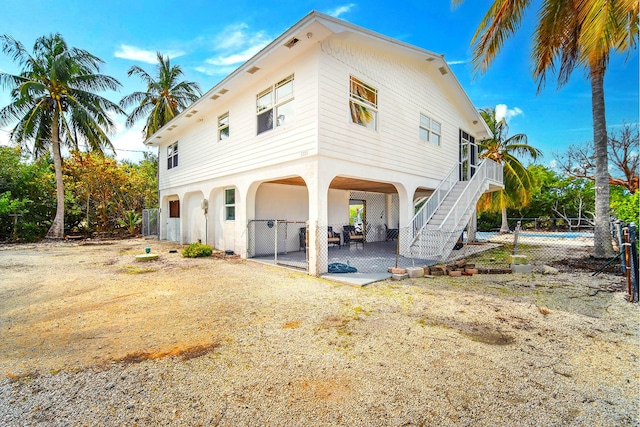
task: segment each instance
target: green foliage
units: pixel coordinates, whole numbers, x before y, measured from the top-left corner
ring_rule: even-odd
[[[615,214],[616,218],[626,223],[635,222],[638,227],[640,224],[640,191],[637,191],[633,194],[631,194],[622,187],[615,186],[611,188],[611,207]]]
[[[28,162],[26,157],[22,155],[21,149],[13,147],[0,147],[0,191],[0,241],[35,241],[44,236],[51,222],[51,216],[55,209],[55,187],[54,176],[50,168],[49,159],[43,158],[34,162]]]
[[[21,69],[17,76],[0,71],[0,86],[10,90],[11,102],[0,110],[0,126],[15,124],[10,134],[11,140],[24,147],[30,146],[35,157],[46,155],[51,148],[57,178],[61,174],[61,144],[76,150],[81,142],[93,152],[102,152],[102,148],[113,148],[108,136],[116,127],[111,113],[124,113],[118,105],[97,94],[106,89],[117,90],[121,84],[115,79],[98,72],[103,61],[83,49],[69,47],[59,33],[37,38],[31,53],[21,43],[8,35],[0,35],[0,47]],[[64,238],[64,204],[56,205],[56,213],[48,233],[50,238]],[[56,198],[61,199],[65,198],[64,183],[58,180]]]
[[[126,121],[126,126],[130,127],[140,120],[145,120],[144,132],[146,139],[198,99],[202,91],[196,82],[182,81],[178,79],[184,74],[182,68],[178,65],[171,65],[170,58],[164,56],[158,51],[156,72],[153,76],[138,66],[131,67],[128,72],[128,76],[137,76],[143,81],[146,87],[146,92],[135,92],[124,97],[119,104],[124,108],[134,106]]]
[[[127,217],[128,212],[138,212],[147,207],[157,206],[157,164],[146,159],[137,164],[129,162],[118,163],[115,159],[96,154],[72,152],[70,158],[66,160],[63,168],[65,177],[67,211],[66,222],[71,229],[82,232],[87,231],[111,232],[124,225],[132,235],[137,225],[132,222],[135,218]]]
[[[209,245],[195,242],[189,245],[183,249],[182,254],[183,257],[193,258],[200,257],[209,257],[212,255],[213,251],[212,247]]]
[[[567,177],[541,165],[531,165],[528,169],[533,178],[532,199],[530,204],[512,213],[513,216],[520,217],[543,218],[592,218],[595,210],[595,198],[594,185],[592,181],[585,179]],[[555,221],[546,225],[549,227],[554,227],[558,225]]]
[[[124,215],[118,222],[119,225],[125,227],[130,235],[135,235],[138,227],[142,223],[142,219],[140,214],[134,211],[127,211]]]
[[[155,156],[151,156],[138,163],[119,163],[113,159],[97,155],[72,152],[71,157],[65,161],[63,178],[65,185],[65,222],[67,232],[77,232],[89,235],[94,232],[113,232],[123,225],[119,222],[125,220],[127,229],[136,222],[135,218],[127,217],[127,211],[139,212],[144,208],[157,207],[157,177]],[[36,241],[45,236],[56,208],[55,179],[50,159],[44,157],[34,161],[22,155],[20,148],[0,147],[0,202],[0,241]]]

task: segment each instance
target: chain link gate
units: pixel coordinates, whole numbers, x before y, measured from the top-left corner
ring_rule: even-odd
[[[143,209],[142,214],[142,223],[141,232],[144,237],[153,236],[159,236],[158,219],[158,211],[160,211],[156,208],[154,209]]]
[[[280,265],[297,268],[308,271],[308,254],[307,249],[308,241],[307,232],[308,228],[306,222],[302,221],[272,220],[249,220],[248,225],[248,237],[247,258],[257,259]]]

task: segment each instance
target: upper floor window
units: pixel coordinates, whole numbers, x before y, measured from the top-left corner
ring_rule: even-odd
[[[170,169],[178,166],[178,142],[176,142],[168,146],[167,151],[167,169]]]
[[[218,140],[220,141],[229,138],[229,132],[230,134],[229,125],[229,114],[227,111],[227,113],[219,117],[218,118]]]
[[[235,189],[231,188],[229,189],[225,189],[225,220],[230,221],[235,220]]]
[[[293,99],[294,99],[293,90],[294,76],[291,75],[257,95],[257,134],[260,134],[271,129],[292,122],[295,113]]]
[[[423,114],[420,114],[420,126],[419,130],[420,134],[420,139],[425,141],[430,142],[436,145],[440,145],[441,133],[441,123]]]
[[[375,130],[377,129],[377,116],[378,108],[377,89],[374,88],[364,83],[351,75],[350,80],[350,112],[352,122],[366,127]]]

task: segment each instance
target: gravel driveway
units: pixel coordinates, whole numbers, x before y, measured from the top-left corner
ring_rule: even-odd
[[[638,373],[640,315],[637,304],[626,303],[621,292],[609,292],[622,286],[622,277],[573,273],[426,278],[380,282],[361,288],[340,284],[275,267],[232,259],[185,259],[169,252],[170,244],[135,239],[91,245],[62,243],[0,247],[0,334],[4,339],[0,351],[0,425],[5,426],[158,426],[639,426],[640,381]],[[158,261],[138,264],[132,258],[147,246],[161,255]]]

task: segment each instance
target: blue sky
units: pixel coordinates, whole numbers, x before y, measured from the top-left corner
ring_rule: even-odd
[[[140,0],[136,1],[109,0],[100,2],[25,0],[4,0],[0,22],[0,33],[9,35],[20,41],[30,50],[37,36],[60,32],[69,45],[87,50],[105,61],[102,72],[118,79],[123,85],[119,93],[104,93],[106,97],[118,102],[125,94],[144,89],[142,82],[126,74],[131,65],[139,65],[149,72],[153,71],[156,50],[170,55],[173,63],[180,64],[185,72],[185,79],[198,82],[205,92],[313,9],[430,51],[443,54],[476,107],[498,107],[507,117],[511,134],[526,133],[530,144],[542,150],[544,155],[540,162],[548,166],[553,161],[553,153],[563,153],[570,145],[592,140],[591,95],[589,82],[583,69],[576,70],[568,84],[558,91],[552,75],[540,95],[531,76],[530,41],[537,6],[535,1],[517,36],[507,42],[491,68],[483,75],[472,74],[470,40],[491,1],[470,0],[453,10],[449,0],[415,1],[322,1],[286,0],[275,2],[240,0],[229,2],[206,0],[178,2]],[[623,123],[637,123],[639,114],[639,75],[637,49],[631,56],[612,56],[605,79],[606,115],[610,129]],[[140,159],[143,150],[141,128],[124,129],[124,117],[118,117],[120,131],[112,139],[120,158]],[[0,70],[11,73],[19,71],[7,55],[0,53]],[[0,107],[9,104],[8,90],[0,88]],[[8,128],[0,130],[0,144],[7,144]]]

